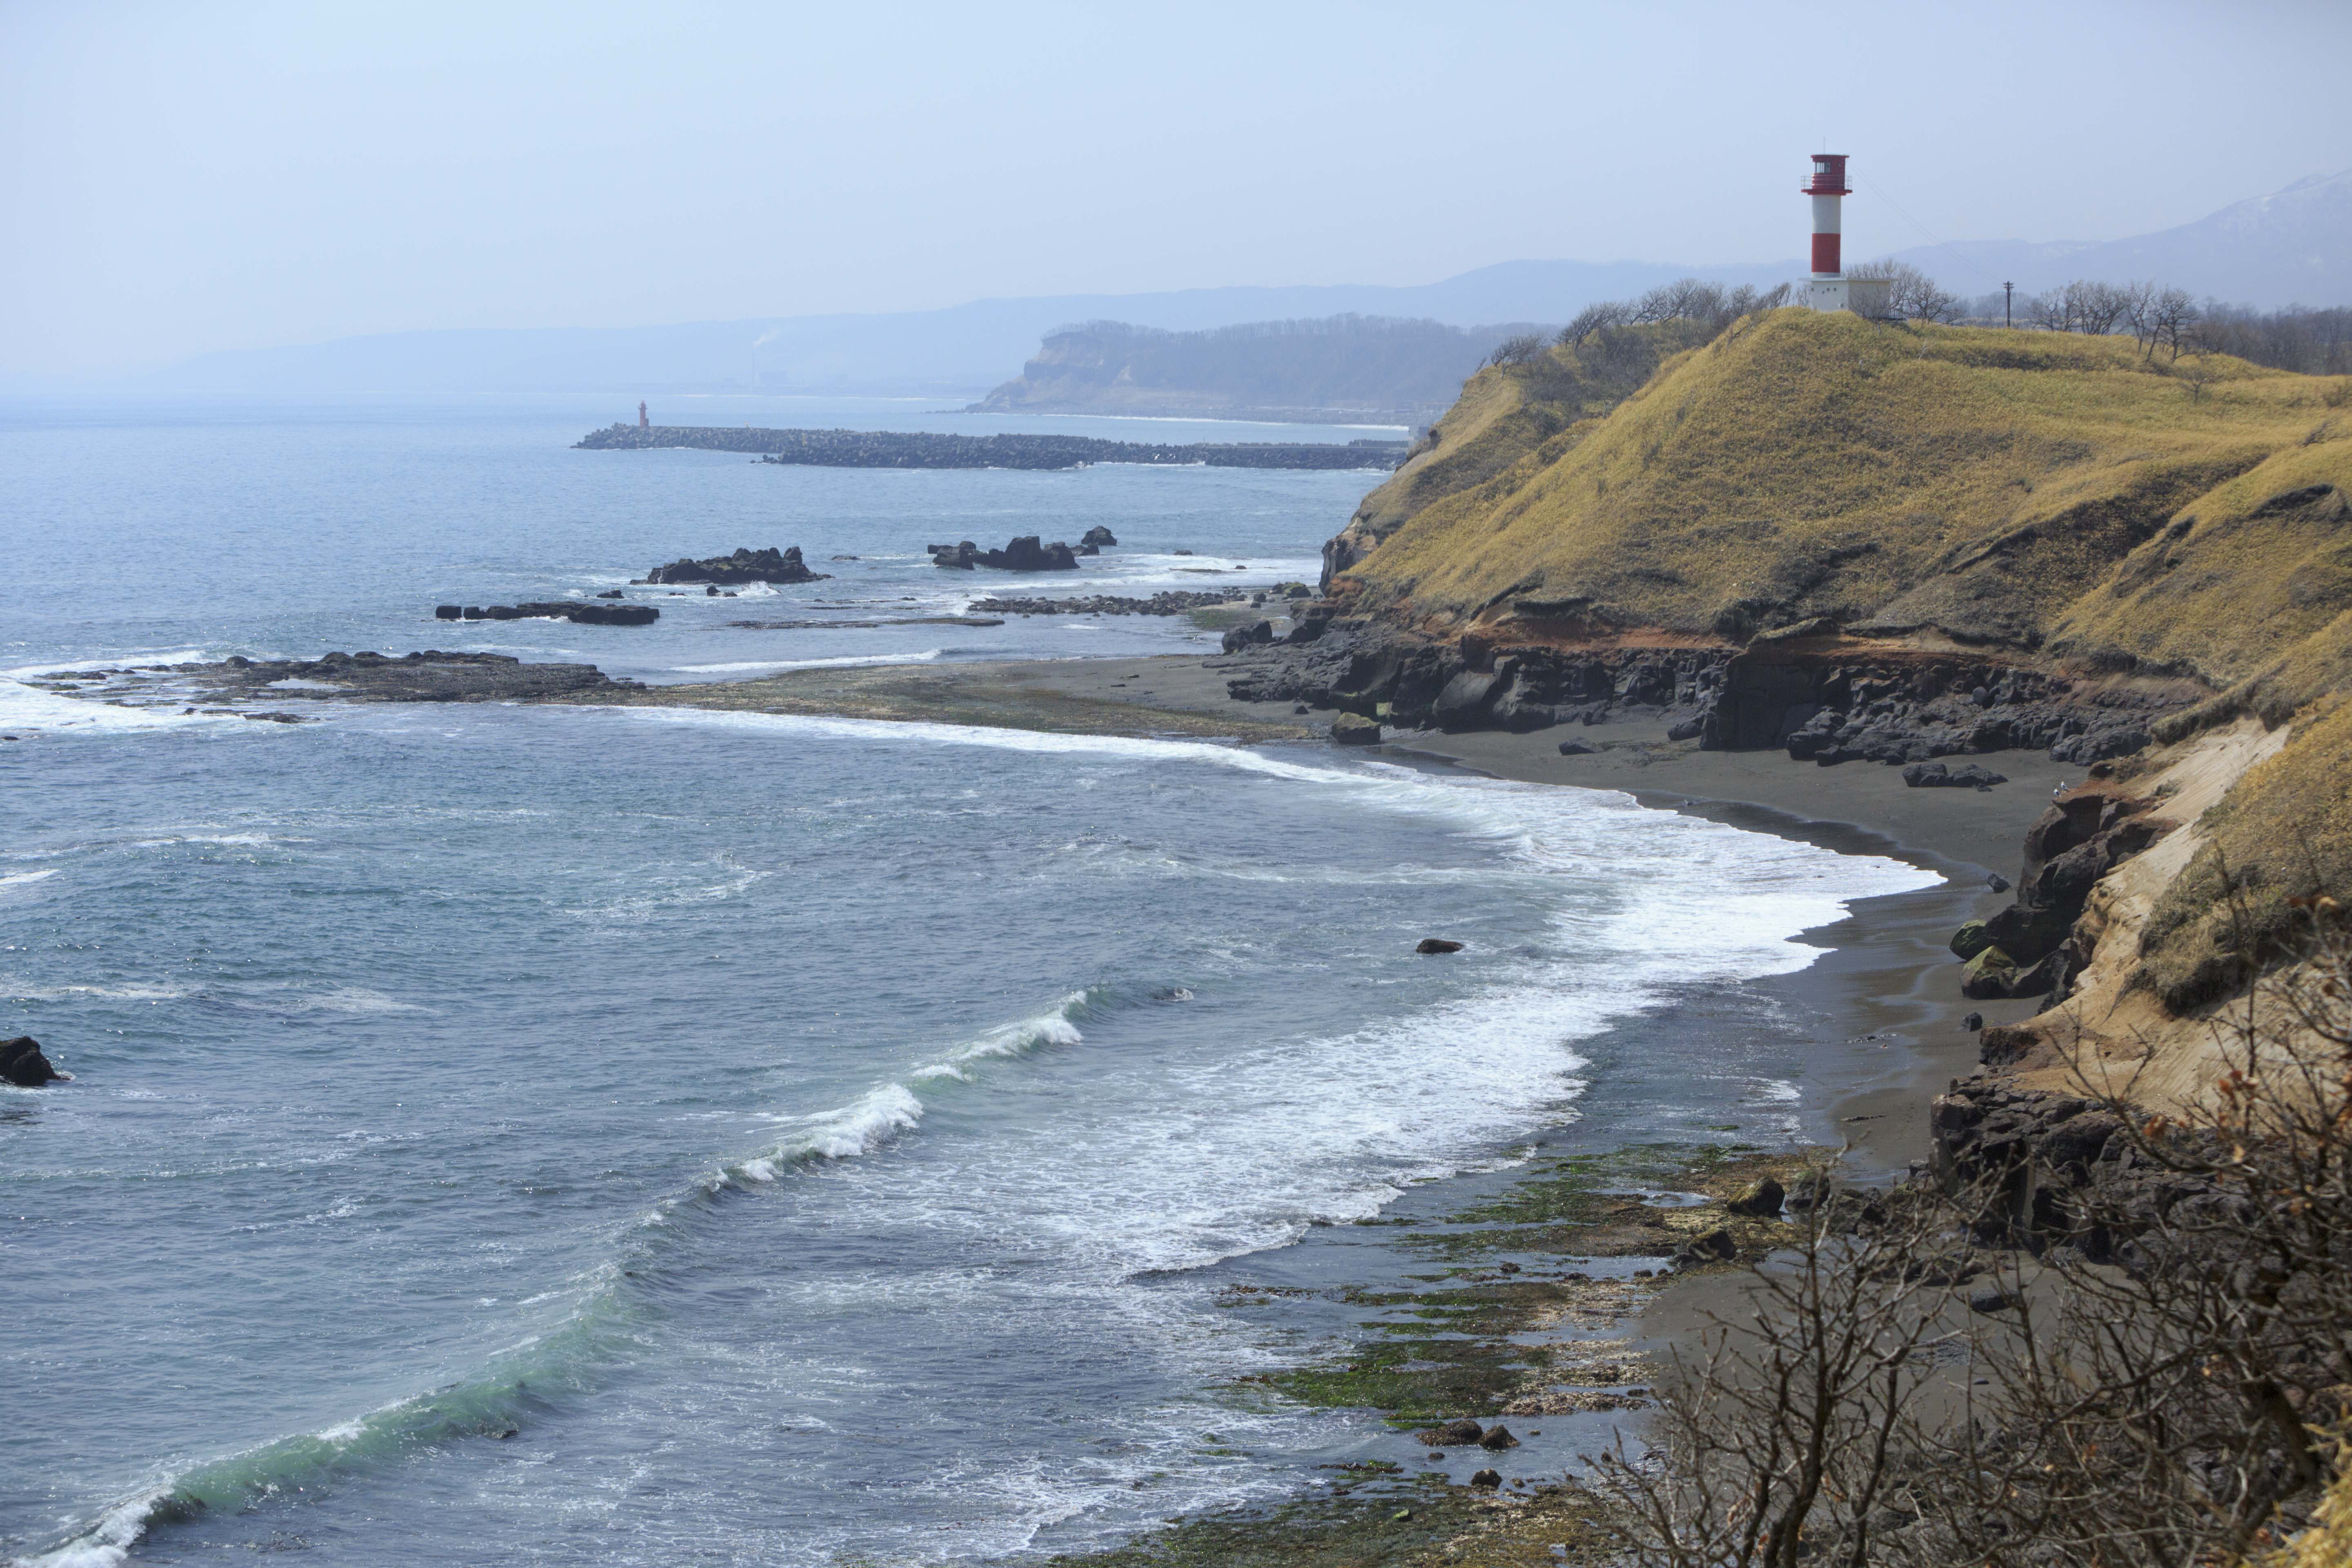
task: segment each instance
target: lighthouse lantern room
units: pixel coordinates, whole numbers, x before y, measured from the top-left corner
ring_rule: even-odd
[[[1842,200],[1851,193],[1846,172],[1849,154],[1814,154],[1811,173],[1800,189],[1811,198],[1813,222],[1811,247],[1811,274],[1804,291],[1804,303],[1816,310],[1848,310],[1873,317],[1886,315],[1890,286],[1885,279],[1850,279],[1843,276],[1842,263]]]

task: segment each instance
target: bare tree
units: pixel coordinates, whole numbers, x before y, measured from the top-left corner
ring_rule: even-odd
[[[1632,318],[1632,307],[1624,301],[1601,301],[1586,306],[1561,330],[1557,341],[1563,346],[1574,346],[1581,343],[1595,332],[1609,328],[1628,324]]]
[[[1948,1219],[1939,1205],[1877,1200],[1844,1191],[1833,1169],[1811,1178],[1812,1202],[1794,1225],[1787,1251],[1753,1269],[1741,1317],[1715,1320],[1690,1358],[1677,1353],[1646,1451],[1631,1452],[1623,1441],[1594,1461],[1598,1488],[1616,1504],[1613,1528],[1639,1563],[1662,1568],[1790,1568],[1828,1548],[1821,1562],[1856,1567],[1883,1560],[1873,1549],[1873,1531],[1886,1514],[1903,1454],[1917,1451],[1914,1409],[1918,1384],[1931,1374],[1939,1293],[1922,1287],[1922,1267]]]
[[[1886,280],[1890,285],[1887,308],[1892,315],[1904,319],[1948,322],[1960,319],[1964,307],[1959,297],[1947,290],[1916,266],[1888,258],[1860,265],[1849,270],[1848,276],[1855,279]]]
[[[1512,335],[1503,340],[1490,353],[1486,363],[1498,367],[1524,364],[1543,352],[1547,345],[1545,334],[1538,331]]]

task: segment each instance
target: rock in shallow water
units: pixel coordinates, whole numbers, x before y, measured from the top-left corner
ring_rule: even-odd
[[[1463,942],[1444,939],[1424,938],[1415,947],[1415,953],[1424,955],[1451,953],[1462,951]]]
[[[24,1036],[0,1042],[0,1079],[21,1088],[38,1088],[51,1082],[68,1080],[68,1077],[54,1068],[33,1037]]]

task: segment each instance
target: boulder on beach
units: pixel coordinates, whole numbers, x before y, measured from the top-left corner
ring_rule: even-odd
[[[1782,1184],[1769,1175],[1748,1184],[1726,1205],[1727,1212],[1745,1217],[1770,1217],[1779,1214],[1786,1194]]]
[[[1276,640],[1271,622],[1262,619],[1247,625],[1234,626],[1225,631],[1222,639],[1223,651],[1230,655],[1251,646],[1271,645]]]
[[[1422,939],[1413,950],[1417,954],[1429,955],[1452,953],[1462,951],[1465,944],[1460,942],[1432,937]]]
[[[1963,966],[1962,995],[1978,1000],[2006,998],[2014,994],[2013,988],[2021,976],[2018,965],[2000,946],[1984,947]]]
[[[1498,1489],[1502,1483],[1502,1479],[1497,1471],[1491,1468],[1483,1468],[1474,1473],[1469,1484],[1474,1487],[1492,1489]]]
[[[1728,1261],[1737,1257],[1737,1243],[1728,1228],[1717,1227],[1694,1237],[1675,1254],[1671,1261],[1678,1268],[1713,1262]]]
[[[52,1082],[68,1080],[70,1076],[58,1071],[46,1057],[37,1041],[28,1035],[0,1042],[0,1079],[20,1088],[37,1088]]]
[[[1329,733],[1335,742],[1344,744],[1378,744],[1381,738],[1381,728],[1376,721],[1355,714],[1342,713],[1335,719]]]

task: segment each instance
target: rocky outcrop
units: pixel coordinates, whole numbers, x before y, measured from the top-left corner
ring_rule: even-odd
[[[967,570],[983,566],[994,569],[1020,572],[1076,570],[1078,556],[1066,542],[1043,544],[1038,535],[1013,537],[1003,549],[982,551],[971,540],[953,544],[927,546],[936,566]]]
[[[2132,1239],[2154,1228],[2185,1201],[2209,1205],[2221,1200],[2212,1183],[2148,1157],[2140,1137],[2109,1106],[2094,1100],[2056,1093],[2016,1090],[1990,1079],[1957,1081],[1930,1105],[1932,1177],[1950,1194],[1971,1193],[1979,1201],[1971,1229],[1984,1241],[2043,1252],[2056,1246],[2073,1247],[2094,1263],[2126,1258]]]
[[[1082,537],[1081,545],[1098,548],[1117,546],[1118,542],[1111,530],[1103,525],[1094,525]]]
[[[2049,995],[2053,1005],[2070,994],[2074,980],[2089,963],[2095,937],[2078,927],[2094,887],[2104,876],[2174,830],[2178,824],[2155,813],[2158,803],[2103,781],[2085,784],[2059,796],[2029,830],[2024,842],[2024,863],[2012,904],[1986,920],[1968,922],[1951,938],[1951,950],[1969,964],[1963,993],[1979,999]]]
[[[465,606],[444,605],[436,606],[435,616],[442,620],[509,620],[518,618],[560,618],[577,625],[648,626],[659,618],[658,607],[648,605],[600,604],[572,601],[529,602],[514,605]]]
[[[1816,621],[1758,637],[1727,663],[1722,689],[1702,734],[1706,748],[1730,751],[1785,748],[1791,759],[1828,765],[1852,761],[1906,763],[2016,748],[2045,748],[2053,761],[2085,765],[2137,751],[2148,744],[2154,721],[2210,694],[2191,681],[2103,679],[2049,672],[1959,650],[1928,650],[1842,637],[1834,626]]]
[[[1465,637],[1450,644],[1347,619],[1328,601],[1295,607],[1293,630],[1277,643],[1241,642],[1227,650],[1248,660],[1227,682],[1229,694],[1241,700],[1303,702],[1314,707],[1337,708],[1400,726],[1432,726],[1449,731],[1499,729],[1526,731],[1564,723],[1593,724],[1616,717],[1680,716],[1694,736],[1727,653],[1719,650],[1599,645],[1569,647]]]
[[[740,547],[730,555],[694,560],[686,558],[652,570],[639,584],[737,584],[755,583],[794,584],[829,579],[830,574],[815,573],[805,565],[799,546],[780,550],[771,547],[756,551]]]
[[[38,1088],[52,1082],[69,1080],[70,1076],[55,1068],[34,1038],[27,1035],[0,1042],[0,1080],[20,1088]]]
[[[373,651],[327,654],[315,660],[252,660],[237,655],[219,663],[147,667],[139,672],[143,683],[161,685],[175,695],[195,685],[200,700],[233,700],[460,701],[516,700],[643,690],[643,682],[609,678],[591,664],[525,663],[509,655],[423,650],[394,658]]]
[[[1147,599],[1115,595],[1093,595],[1060,599],[987,597],[973,602],[970,607],[975,613],[998,616],[1015,615],[1132,615],[1169,616],[1225,606],[1247,597],[1244,590],[1235,589],[1220,592],[1166,591]]]

